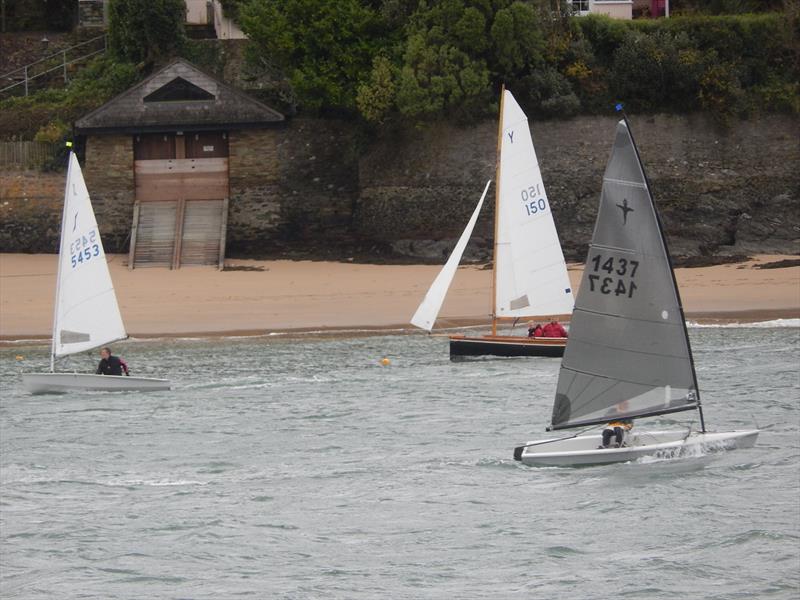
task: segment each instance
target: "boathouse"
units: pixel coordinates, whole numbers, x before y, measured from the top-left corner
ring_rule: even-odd
[[[135,86],[75,122],[76,134],[85,138],[85,176],[95,204],[107,215],[106,222],[111,230],[129,229],[129,268],[152,266],[174,268],[190,265],[223,265],[229,212],[245,197],[252,203],[254,193],[263,201],[276,194],[277,167],[269,160],[279,142],[275,132],[284,122],[283,115],[242,92],[226,84],[183,59],[176,59]]]

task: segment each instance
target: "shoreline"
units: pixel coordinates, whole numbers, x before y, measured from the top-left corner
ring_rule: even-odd
[[[386,335],[429,335],[435,337],[445,337],[464,329],[478,329],[491,327],[491,322],[463,318],[459,323],[443,328],[438,328],[429,333],[406,324],[388,324],[384,326],[342,327],[308,327],[262,330],[255,329],[216,331],[196,331],[157,333],[129,334],[128,338],[111,343],[156,341],[161,340],[187,340],[209,341],[225,339],[264,338],[298,339],[306,336],[324,338],[355,337],[366,337]],[[800,319],[800,309],[784,309],[782,310],[747,310],[739,311],[686,313],[686,319],[691,329],[691,324],[709,326],[738,325],[742,327],[780,320]],[[50,337],[22,334],[17,337],[0,335],[0,348],[30,345],[40,346],[50,344]],[[561,321],[568,324],[570,320],[565,318]]]
[[[108,262],[124,323],[131,339],[208,338],[270,336],[308,336],[376,335],[392,332],[403,335],[420,332],[408,323],[442,265],[378,265],[347,262],[229,259],[224,272],[211,267],[186,268],[173,271],[166,269],[127,269],[126,256],[110,254]],[[687,320],[709,324],[758,322],[800,317],[800,264],[790,266],[764,269],[760,266],[799,257],[795,255],[761,255],[744,262],[675,270]],[[0,346],[50,342],[57,255],[0,254]],[[444,335],[465,327],[480,328],[490,324],[492,271],[476,265],[460,266],[440,313],[434,335]],[[575,291],[580,282],[584,265],[570,264],[569,275]]]

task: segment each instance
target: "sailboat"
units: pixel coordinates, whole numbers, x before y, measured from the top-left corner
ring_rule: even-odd
[[[584,465],[630,461],[646,456],[679,456],[692,448],[724,449],[754,446],[759,430],[750,430],[713,433],[706,430],[698,384],[680,296],[664,232],[627,119],[622,118],[617,125],[613,149],[605,171],[597,219],[571,323],[569,340],[561,365],[549,431],[594,426],[622,419],[636,419],[693,410],[698,412],[700,429],[638,431],[638,425],[630,430],[620,447],[603,448],[601,435],[579,433],[566,437],[532,442],[514,449],[514,459],[529,465]]]
[[[498,323],[511,322],[514,326],[518,321],[572,313],[574,301],[563,255],[542,179],[526,116],[510,92],[503,88],[501,95],[500,120],[498,132],[498,155],[495,192],[495,221],[491,335],[471,337],[460,335],[450,336],[450,357],[491,355],[498,356],[562,356],[567,338],[530,338],[526,336],[498,335]],[[442,270],[437,277],[411,320],[412,325],[431,331],[477,219],[489,186],[489,181],[468,224]]]
[[[22,375],[23,385],[27,391],[34,394],[47,393],[60,393],[75,390],[124,391],[153,391],[171,389],[169,380],[131,376],[108,376],[91,374],[55,372],[55,362],[57,358],[93,349],[127,337],[121,316],[89,194],[76,155],[70,152],[65,192],[55,299],[50,366],[49,373],[26,373]]]

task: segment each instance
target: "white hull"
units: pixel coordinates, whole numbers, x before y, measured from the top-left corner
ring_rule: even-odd
[[[74,391],[137,391],[141,392],[166,390],[170,390],[170,382],[166,379],[162,379],[128,376],[114,376],[74,373],[27,373],[22,375],[23,386],[30,394],[63,393]]]
[[[753,447],[758,436],[759,430],[707,433],[694,432],[687,436],[686,431],[651,431],[631,432],[623,448],[597,448],[602,442],[602,435],[586,435],[550,442],[544,440],[528,443],[533,445],[524,448],[518,460],[527,465],[536,466],[573,466],[606,464],[631,461],[647,456],[670,458],[690,454],[694,451],[703,450],[713,451]]]

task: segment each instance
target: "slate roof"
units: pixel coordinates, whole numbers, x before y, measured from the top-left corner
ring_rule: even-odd
[[[78,134],[162,131],[178,130],[192,131],[225,128],[238,129],[270,126],[284,121],[284,115],[206,73],[184,59],[178,58],[141,82],[74,122]]]

